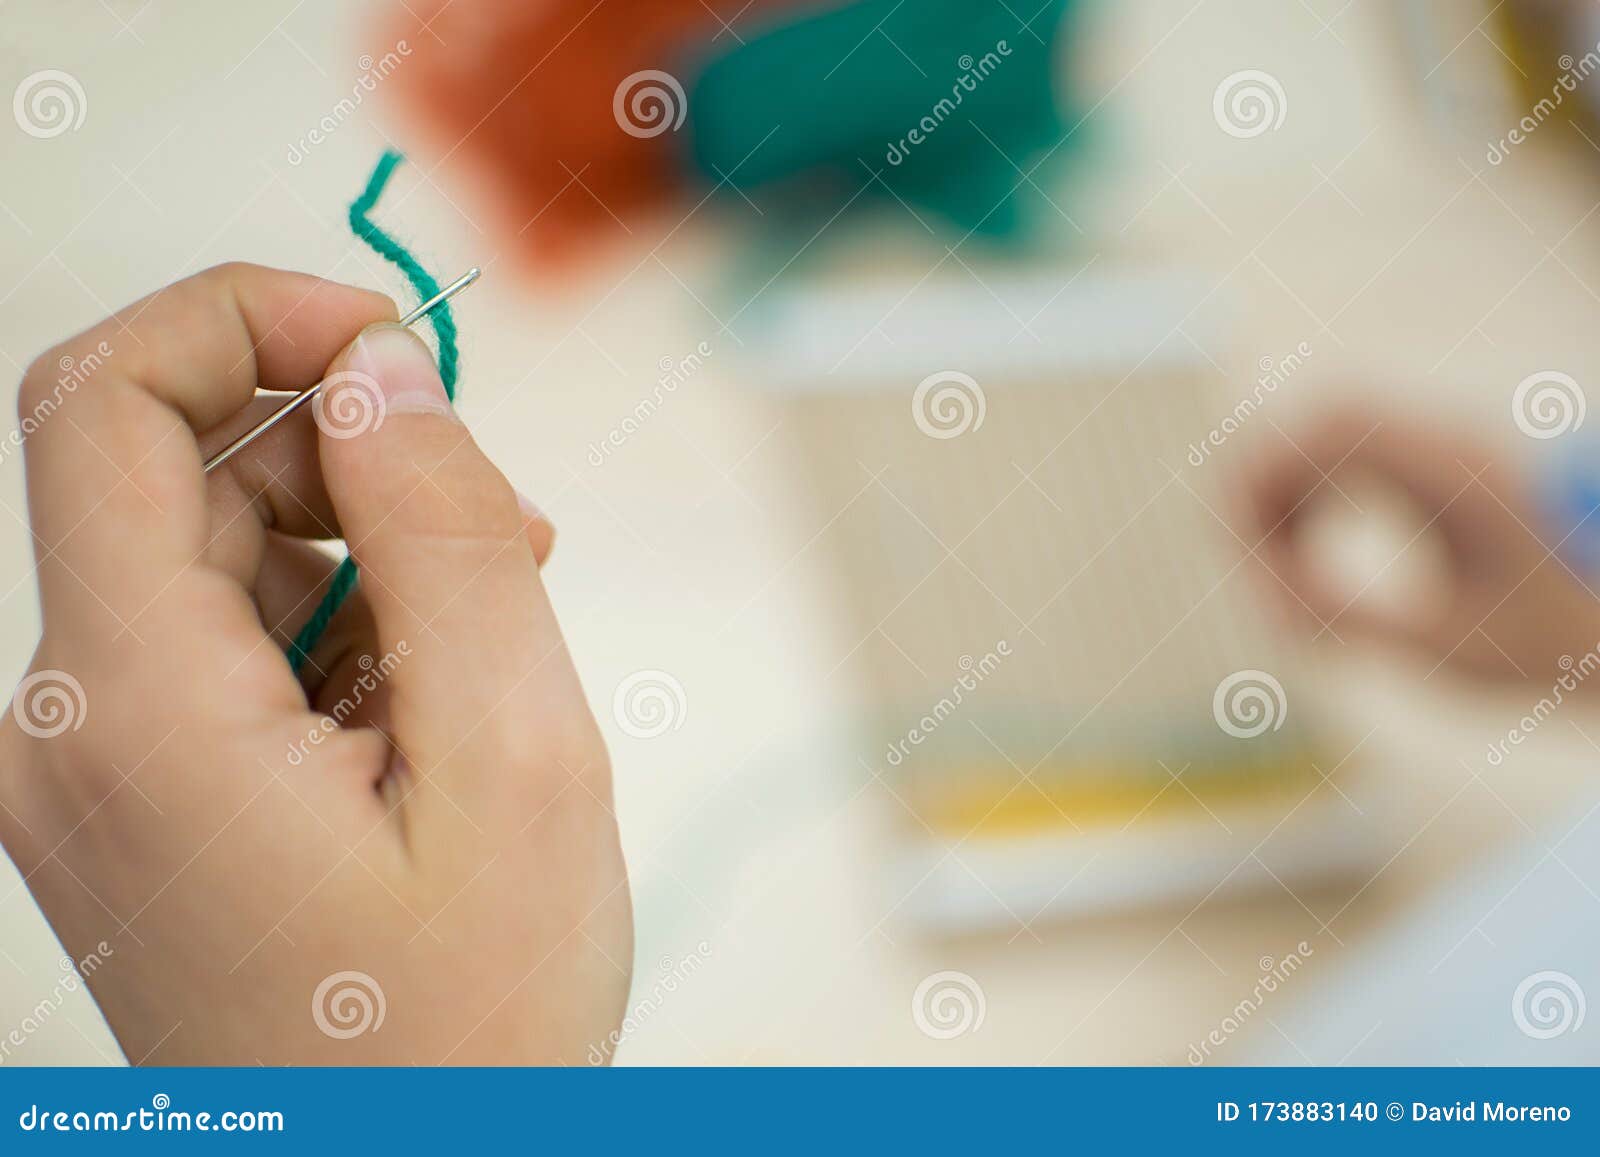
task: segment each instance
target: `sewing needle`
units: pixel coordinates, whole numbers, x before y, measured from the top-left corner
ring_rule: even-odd
[[[204,472],[209,473],[262,436],[311,400],[324,385],[319,381],[297,394],[284,405],[208,459],[204,465]],[[476,281],[481,275],[481,269],[474,267],[442,289],[433,297],[422,303],[399,320],[397,324],[409,327],[429,314],[434,308],[447,301]]]

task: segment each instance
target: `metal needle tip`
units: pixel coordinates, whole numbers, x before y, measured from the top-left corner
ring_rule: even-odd
[[[209,473],[254,442],[311,400],[325,383],[319,381],[297,394],[284,405],[206,460],[203,471]],[[454,297],[481,277],[481,268],[473,267],[398,320],[398,324],[409,327],[424,318],[438,306]]]

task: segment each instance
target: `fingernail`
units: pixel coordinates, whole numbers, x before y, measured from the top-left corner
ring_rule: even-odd
[[[525,518],[549,522],[548,517],[534,501],[518,490],[515,494],[518,505]]]
[[[372,377],[378,384],[387,414],[433,414],[459,420],[444,389],[432,352],[422,340],[409,330],[396,324],[381,324],[362,331],[351,349],[347,362],[348,369]]]

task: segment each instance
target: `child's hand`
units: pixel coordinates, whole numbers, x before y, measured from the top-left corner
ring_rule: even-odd
[[[1424,425],[1354,413],[1330,415],[1306,429],[1292,432],[1293,442],[1249,469],[1243,480],[1247,526],[1239,531],[1277,578],[1265,580],[1293,617],[1317,633],[1325,626],[1346,639],[1361,636],[1409,646],[1430,668],[1443,665],[1487,678],[1527,678],[1546,686],[1565,670],[1562,659],[1577,660],[1600,642],[1600,602],[1553,552],[1560,537],[1546,527],[1534,501],[1516,474],[1497,465],[1483,448],[1438,434]],[[1449,585],[1436,602],[1405,618],[1372,609],[1369,601],[1335,589],[1310,556],[1304,531],[1310,513],[1334,492],[1329,477],[1337,484],[1362,475],[1407,498],[1445,545]]]
[[[160,1063],[538,1063],[606,1056],[629,989],[632,920],[604,750],[538,575],[553,532],[516,494],[452,414],[427,347],[398,327],[359,330],[396,316],[387,298],[303,275],[228,265],[171,286],[44,355],[22,385],[28,488],[44,623],[43,638],[0,734],[0,837],[74,960],[97,954],[90,986],[130,1061]],[[362,566],[360,586],[297,681],[284,658],[284,641],[308,616],[333,565],[301,539],[346,538]],[[259,419],[254,388],[295,389],[340,370],[347,396],[330,384],[318,423],[309,406],[207,479],[201,457]],[[342,426],[373,394],[380,387],[382,419]]]

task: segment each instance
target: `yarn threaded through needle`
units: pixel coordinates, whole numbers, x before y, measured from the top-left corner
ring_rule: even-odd
[[[349,207],[349,223],[355,235],[403,272],[422,300],[428,300],[442,291],[438,282],[407,248],[372,221],[370,215],[396,167],[404,160],[402,153],[388,149],[379,160],[364,189]],[[299,671],[358,581],[358,568],[352,556],[347,556],[340,564],[315,611],[294,638],[287,652],[292,671]],[[449,302],[442,302],[427,315],[437,337],[439,374],[448,398],[454,400],[458,373],[457,330]]]

